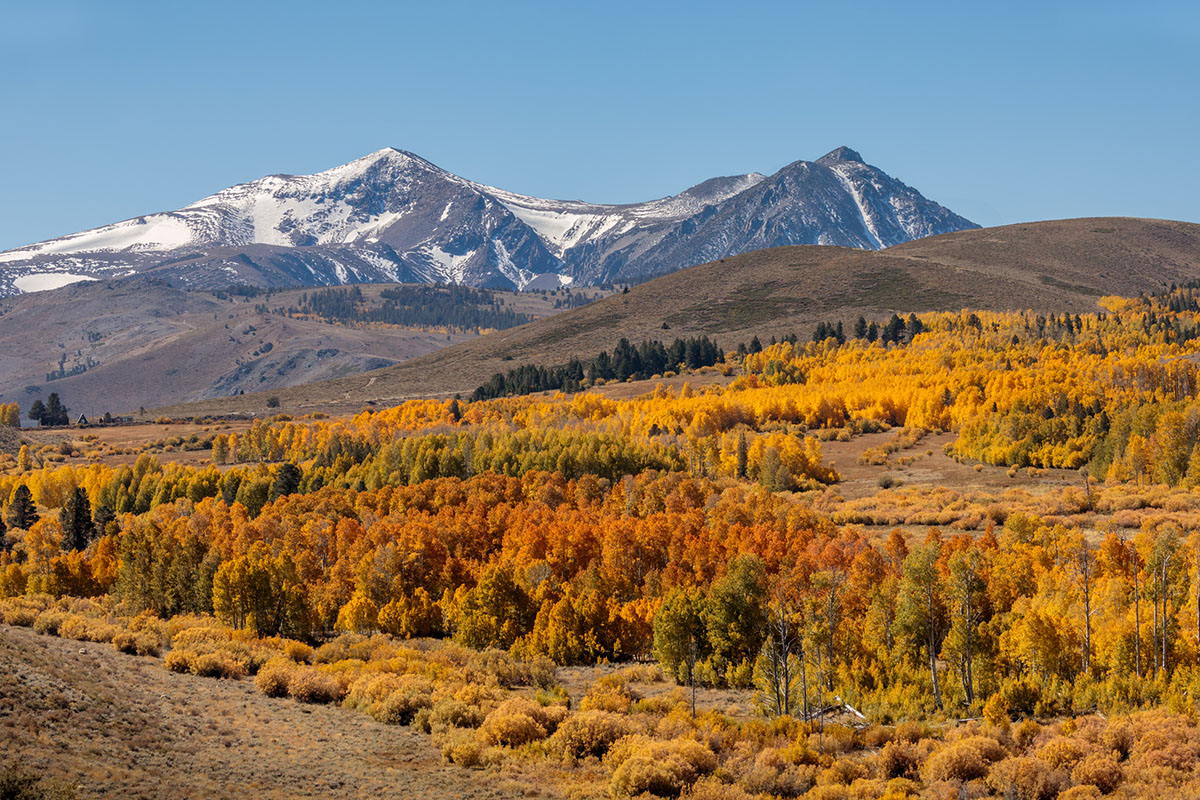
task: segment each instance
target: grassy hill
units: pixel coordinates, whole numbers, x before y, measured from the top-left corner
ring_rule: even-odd
[[[151,278],[135,279],[76,284],[58,290],[17,296],[0,300],[0,402],[17,402],[24,412],[34,400],[57,391],[74,413],[82,412],[91,417],[208,398],[227,397],[242,391],[272,393],[281,388],[341,377],[398,363],[478,336],[473,329],[426,325],[404,326],[291,313],[313,289],[284,290],[253,297],[183,291]],[[485,294],[504,308],[537,320],[555,312],[554,303],[565,296],[555,294],[498,292]],[[379,307],[386,285],[357,286],[364,298],[363,307]]]
[[[380,370],[279,391],[284,407],[299,411],[356,408],[367,402],[389,404],[416,397],[467,394],[492,374],[523,363],[556,364],[611,348],[622,335],[633,341],[708,333],[728,348],[755,335],[807,334],[820,321],[852,322],[859,314],[882,320],[891,314],[967,308],[1082,312],[1095,309],[1098,298],[1107,294],[1132,295],[1200,277],[1200,224],[1123,218],[1094,218],[1031,223],[959,232],[925,239],[877,252],[815,246],[784,247],[755,252],[681,270],[584,307],[444,349]],[[250,395],[172,408],[173,413],[264,412],[265,396]]]

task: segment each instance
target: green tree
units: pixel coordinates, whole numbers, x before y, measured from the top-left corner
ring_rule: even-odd
[[[978,549],[973,546],[956,552],[949,559],[949,577],[946,587],[951,610],[950,627],[943,645],[943,655],[959,672],[965,699],[968,705],[974,703],[976,695],[974,664],[979,651],[979,625],[983,618],[987,587],[983,573],[983,559]]]
[[[938,710],[943,710],[943,705],[937,669],[937,657],[947,630],[946,613],[941,576],[938,570],[938,561],[940,554],[940,542],[931,541],[911,549],[903,563],[899,599],[898,628],[912,651],[924,650],[929,670],[934,701]]]
[[[15,490],[7,512],[7,520],[10,527],[26,530],[30,529],[34,523],[38,522],[39,517],[33,502],[31,492],[25,484],[21,484]]]
[[[51,393],[46,403],[44,413],[41,420],[42,424],[53,426],[60,426],[69,424],[69,409],[63,405],[59,396],[57,393]]]
[[[654,620],[653,629],[653,654],[664,671],[671,675],[681,684],[692,683],[696,664],[709,658],[711,654],[704,614],[706,602],[699,590],[674,587],[667,594]]]
[[[289,495],[298,491],[301,485],[302,475],[300,469],[290,462],[286,462],[279,467],[271,485],[269,497],[272,501],[280,497]]]
[[[91,503],[85,490],[81,487],[77,487],[73,491],[67,501],[59,511],[59,520],[64,533],[64,545],[66,549],[77,551],[85,549],[93,537],[95,529],[91,511]]]
[[[727,573],[713,584],[703,614],[712,651],[712,666],[718,675],[724,675],[730,683],[741,683],[741,680],[730,680],[736,670],[745,671],[745,681],[750,679],[748,667],[752,665],[761,648],[766,629],[766,574],[764,561],[756,555],[742,554],[731,560]]]

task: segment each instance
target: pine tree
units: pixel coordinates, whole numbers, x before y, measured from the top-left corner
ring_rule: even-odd
[[[27,486],[22,483],[14,492],[7,514],[7,521],[10,527],[27,530],[40,519],[33,502],[31,493]]]
[[[288,462],[281,465],[271,486],[269,495],[271,500],[295,493],[299,489],[303,473],[293,464]]]
[[[57,393],[51,393],[46,403],[45,410],[42,420],[43,424],[48,425],[65,425],[69,424],[69,409],[63,405]]]
[[[34,401],[31,405],[27,415],[29,419],[36,422],[41,426],[46,415],[46,407],[42,400],[39,399]]]
[[[91,513],[91,504],[86,492],[83,488],[79,487],[74,490],[64,506],[60,510],[59,519],[63,532],[65,548],[77,551],[85,549],[93,536],[94,530],[94,525]]]
[[[854,337],[857,339],[863,339],[867,337],[868,329],[868,324],[864,317],[860,315],[855,324],[854,331]]]

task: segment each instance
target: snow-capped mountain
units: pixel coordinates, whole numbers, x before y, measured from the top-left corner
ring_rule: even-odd
[[[445,282],[506,288],[633,280],[756,249],[789,244],[823,244],[876,249],[934,234],[977,227],[864,161],[855,151],[842,147],[813,162],[796,161],[768,177],[760,174],[713,178],[671,197],[636,204],[605,205],[534,198],[471,182],[404,151],[389,148],[312,176],[274,175],[226,189],[176,211],[152,214],[0,253],[0,295],[50,288],[77,280],[112,278],[146,271],[186,287],[216,288],[239,282],[267,286],[323,285],[384,281]]]

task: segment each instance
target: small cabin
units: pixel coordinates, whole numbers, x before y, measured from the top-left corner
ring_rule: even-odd
[[[86,427],[90,425],[89,421],[85,414],[80,414],[75,423],[76,427]]]

